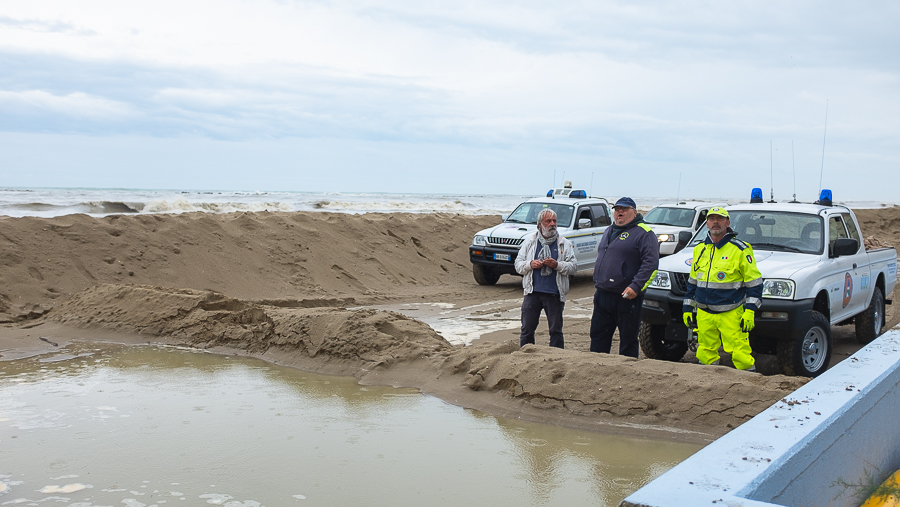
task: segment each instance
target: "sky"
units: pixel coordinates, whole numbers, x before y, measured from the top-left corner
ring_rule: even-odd
[[[815,200],[821,187],[832,189],[836,199],[900,201],[900,35],[900,3],[816,1],[652,2],[471,0],[424,1],[160,0],[3,0],[0,4],[0,187],[60,187],[504,194],[540,194],[566,180],[597,195],[740,198],[758,186],[779,200]]]

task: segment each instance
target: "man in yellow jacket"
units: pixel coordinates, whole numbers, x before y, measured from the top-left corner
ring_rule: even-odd
[[[755,361],[751,354],[749,335],[755,324],[755,315],[761,304],[763,280],[755,262],[752,247],[736,238],[737,234],[731,229],[728,211],[717,206],[708,212],[707,220],[708,238],[694,248],[690,274],[683,304],[684,321],[690,330],[696,325],[698,334],[697,358],[703,364],[719,364],[720,357],[718,352],[720,345],[730,354],[737,369],[755,371]],[[693,316],[693,309],[697,309],[696,322]]]

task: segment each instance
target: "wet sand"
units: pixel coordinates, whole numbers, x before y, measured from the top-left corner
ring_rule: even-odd
[[[100,218],[76,215],[48,219],[0,217],[0,359],[7,360],[60,348],[75,340],[105,340],[123,343],[163,343],[198,347],[221,353],[249,355],[318,373],[354,376],[362,383],[414,387],[450,402],[499,415],[564,426],[687,441],[707,442],[729,431],[803,384],[806,379],[742,372],[726,367],[700,367],[691,354],[678,363],[588,353],[588,319],[570,317],[566,322],[567,350],[550,349],[545,342],[519,349],[516,329],[504,329],[486,334],[469,346],[451,345],[428,325],[398,313],[365,307],[409,303],[444,303],[460,307],[507,300],[505,311],[514,312],[521,297],[521,278],[504,275],[496,286],[477,286],[472,277],[467,248],[474,232],[496,223],[500,217],[435,214],[238,213],[217,215],[192,213],[179,215],[115,216]],[[859,211],[864,234],[886,244],[896,244],[900,234],[900,208]],[[857,350],[852,327],[835,327],[835,362]],[[593,291],[589,273],[575,277],[569,300],[589,299]],[[888,306],[889,325],[896,324],[900,316]]]

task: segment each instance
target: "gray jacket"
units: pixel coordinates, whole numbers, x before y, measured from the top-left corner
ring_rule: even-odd
[[[574,274],[576,270],[576,259],[573,245],[567,239],[560,235],[557,240],[559,253],[558,264],[556,271],[556,281],[561,301],[565,302],[567,293],[569,289],[569,276]],[[533,270],[530,264],[534,257],[537,246],[539,230],[526,236],[515,260],[515,270],[523,276],[523,286],[525,296],[533,291]]]

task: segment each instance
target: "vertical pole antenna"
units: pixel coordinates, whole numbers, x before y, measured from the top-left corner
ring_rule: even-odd
[[[774,191],[773,170],[773,152],[772,141],[770,138],[770,202],[774,202]]]
[[[792,141],[792,161],[793,183],[794,188],[793,197],[793,202],[796,202],[796,175],[795,171],[794,154],[794,148],[793,139]]]
[[[678,190],[676,197],[676,205],[679,201],[680,203],[680,190],[682,174],[683,173],[679,173],[679,177]]]
[[[828,106],[828,99],[826,99],[826,106],[825,125],[823,135],[823,144],[822,159],[820,173],[820,177],[819,194],[821,194],[822,186],[822,180],[824,169],[824,164],[825,144],[827,133],[827,128]]]

